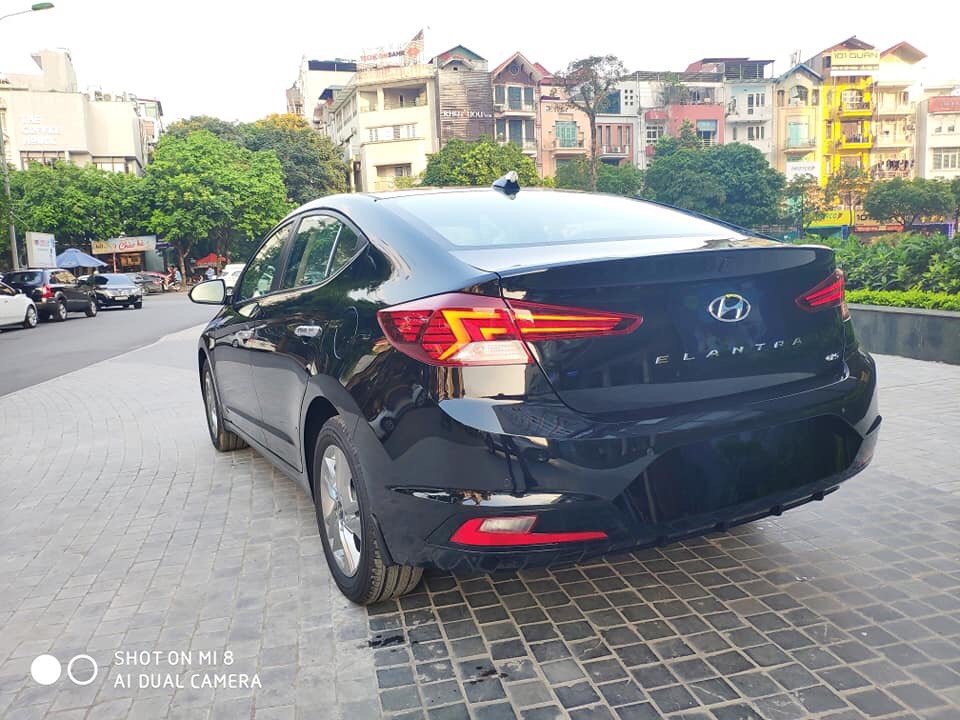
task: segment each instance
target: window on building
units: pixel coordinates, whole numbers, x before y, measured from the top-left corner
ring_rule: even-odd
[[[933,151],[933,170],[955,170],[960,169],[960,147],[955,147],[951,148],[935,148]]]
[[[577,125],[575,121],[561,121],[557,120],[555,124],[555,137],[557,142],[557,146],[563,148],[569,148],[578,147],[577,129]]]
[[[617,145],[621,146],[624,144],[623,139],[623,126],[617,126]]]
[[[664,126],[660,124],[649,124],[646,128],[646,145],[654,145],[664,134]]]
[[[510,142],[519,146],[522,146],[523,142],[523,118],[510,117],[507,122],[508,132],[508,138]]]
[[[697,136],[704,145],[711,145],[716,144],[717,138],[718,122],[715,120],[697,120],[696,128]]]
[[[820,93],[819,89],[812,89],[812,105],[817,106],[819,105]]]
[[[534,105],[534,92],[532,87],[527,86],[523,88],[523,96],[524,108],[532,110]]]
[[[747,128],[747,139],[750,141],[757,141],[765,139],[765,125],[749,125]]]
[[[119,173],[127,173],[127,162],[125,158],[119,157],[96,157],[92,159],[92,164],[99,169]]]
[[[35,163],[51,167],[58,162],[67,160],[65,151],[21,151],[21,166],[25,169]]]
[[[635,105],[636,101],[635,91],[632,89],[623,89],[623,102],[625,106],[631,106]]]
[[[508,107],[512,110],[522,110],[522,88],[518,86],[508,86],[507,91]]]
[[[606,145],[610,146],[612,144],[611,140],[611,136],[612,126],[608,125],[605,127]]]
[[[494,88],[494,100],[495,104],[501,105],[505,105],[505,95],[506,91],[505,86],[501,85],[495,85]]]
[[[417,137],[417,124],[404,124],[406,125],[383,126],[368,129],[369,139],[370,142],[380,142],[394,140],[399,140],[412,139]]]
[[[765,106],[765,93],[747,93],[747,114],[754,114],[756,108]]]
[[[506,142],[506,120],[502,118],[496,120],[495,126],[496,136],[496,140],[499,142]]]
[[[738,129],[736,125],[735,124],[732,128],[732,139],[733,143],[738,141]]]
[[[809,95],[809,91],[807,87],[800,85],[795,85],[790,90],[790,95],[789,104],[796,106],[806,106],[808,103]]]
[[[524,122],[524,143],[531,146],[535,141],[535,124],[533,119],[526,119]]]

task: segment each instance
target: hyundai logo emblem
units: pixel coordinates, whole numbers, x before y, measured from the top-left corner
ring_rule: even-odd
[[[727,293],[711,301],[707,309],[711,316],[722,322],[738,322],[745,319],[749,314],[751,309],[751,305],[743,296],[733,293]]]

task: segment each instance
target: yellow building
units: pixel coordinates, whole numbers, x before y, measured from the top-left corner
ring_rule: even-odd
[[[807,65],[800,63],[776,80],[776,114],[774,164],[777,170],[785,174],[788,181],[804,175],[814,176],[822,185],[826,178],[823,163],[821,90],[823,78]]]
[[[875,112],[874,85],[880,66],[880,53],[873,46],[858,39],[854,36],[817,54],[806,63],[824,79],[821,94],[823,103],[821,128],[824,175],[828,176],[838,171],[843,166],[855,166],[867,171],[871,166],[871,156],[874,149],[873,120]]]

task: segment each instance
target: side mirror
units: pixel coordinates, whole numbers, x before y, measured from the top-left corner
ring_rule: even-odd
[[[222,279],[215,279],[196,284],[190,291],[188,296],[191,301],[198,304],[224,305],[227,295],[225,283]]]

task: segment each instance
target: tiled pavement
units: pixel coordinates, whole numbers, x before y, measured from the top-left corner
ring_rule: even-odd
[[[341,599],[324,566],[311,502],[251,451],[217,456],[207,441],[192,363],[195,331],[187,331],[150,347],[0,399],[0,717],[7,718],[423,718],[700,718],[707,719],[898,718],[960,719],[960,423],[960,368],[886,357],[880,359],[884,427],[875,465],[822,502],[709,538],[605,559],[583,566],[489,577],[430,574],[417,593],[366,612]],[[29,679],[30,662],[44,652],[65,662],[83,652],[99,665],[94,682],[80,687],[64,677],[46,688]],[[149,683],[178,679],[185,688],[138,688],[141,673]],[[91,671],[82,659],[73,674],[84,683]],[[162,651],[162,658],[126,657],[133,651]],[[260,687],[239,687],[242,675],[255,676]],[[205,679],[235,687],[189,687]],[[129,674],[133,688],[116,686]]]

